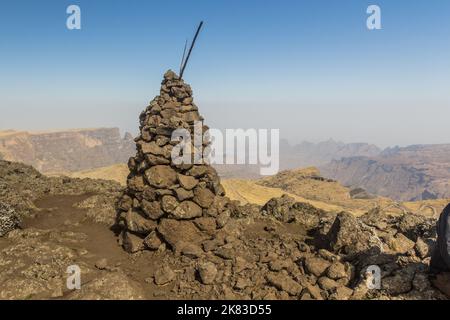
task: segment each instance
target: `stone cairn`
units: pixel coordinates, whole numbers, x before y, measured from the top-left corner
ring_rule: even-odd
[[[131,253],[146,249],[157,250],[163,245],[167,245],[176,252],[199,250],[202,242],[212,239],[218,230],[224,227],[232,213],[233,203],[226,198],[217,173],[214,168],[203,162],[199,164],[174,164],[171,155],[172,150],[180,141],[172,141],[173,130],[184,128],[191,134],[191,144],[194,140],[194,123],[200,122],[204,133],[208,128],[203,125],[203,121],[193,100],[191,87],[178,77],[174,72],[169,70],[165,73],[160,92],[140,115],[140,135],[135,139],[137,152],[135,157],[130,158],[128,164],[130,172],[127,181],[127,187],[118,203],[118,214],[117,221],[122,230],[120,235],[119,242],[125,250]],[[205,138],[202,142],[204,148],[210,145],[210,140]]]

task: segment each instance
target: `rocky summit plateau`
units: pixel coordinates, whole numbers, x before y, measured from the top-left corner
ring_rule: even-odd
[[[433,286],[434,279],[428,273],[431,253],[436,244],[436,216],[402,211],[392,214],[376,205],[356,214],[343,210],[343,202],[337,199],[333,205],[323,206],[327,198],[323,193],[315,202],[302,200],[298,194],[307,189],[305,183],[312,180],[316,187],[331,183],[334,190],[344,190],[337,182],[323,178],[316,172],[299,175],[296,188],[291,189],[282,183],[287,173],[258,182],[259,188],[281,186],[297,195],[283,193],[260,204],[229,199],[217,172],[207,164],[173,164],[170,155],[173,145],[169,138],[172,131],[180,126],[192,133],[192,122],[203,120],[194,102],[191,88],[173,72],[169,71],[164,75],[160,93],[140,115],[140,134],[135,140],[135,155],[128,160],[129,173],[125,186],[113,181],[62,177],[47,177],[28,165],[0,160],[0,299],[277,299],[290,300],[429,299],[446,300],[447,296]],[[73,291],[66,286],[67,268],[74,265],[81,269],[81,288]],[[371,288],[368,284],[370,266],[380,267],[380,288]]]
[[[117,183],[100,180],[46,177],[30,167],[21,164],[0,161],[0,203],[0,234],[0,299],[295,299],[447,299],[445,295],[433,287],[428,272],[431,252],[435,244],[435,219],[422,215],[408,214],[393,216],[378,210],[372,210],[358,217],[346,212],[326,211],[288,196],[270,199],[265,205],[242,205],[230,202],[230,215],[226,224],[219,227],[216,219],[201,216],[189,219],[165,218],[158,220],[150,220],[142,216],[128,216],[126,229],[131,235],[131,245],[120,240],[123,226],[117,225],[117,204],[123,196],[123,188]],[[369,290],[366,283],[366,268],[371,265],[378,265],[382,272],[382,287],[378,290]],[[70,264],[81,267],[81,290],[68,290],[66,286],[67,268]]]

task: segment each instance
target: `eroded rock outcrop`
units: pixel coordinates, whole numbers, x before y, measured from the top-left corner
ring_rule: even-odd
[[[0,131],[0,159],[11,161],[20,162],[31,165],[43,173],[61,173],[78,171],[109,166],[118,163],[126,163],[127,159],[133,154],[133,137],[128,132],[122,137],[118,128],[99,128],[95,129],[79,129],[59,131],[39,132],[13,131]]]

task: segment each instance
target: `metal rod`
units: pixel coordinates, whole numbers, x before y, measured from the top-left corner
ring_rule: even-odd
[[[180,79],[182,79],[183,74],[187,64],[193,48],[195,44],[197,38],[202,27],[203,23],[203,21],[201,21],[198,27],[191,45],[187,56],[181,69],[180,74]]]
[[[183,52],[182,58],[180,66],[180,75],[183,67],[183,66],[185,58],[187,46],[188,40],[186,39]]]

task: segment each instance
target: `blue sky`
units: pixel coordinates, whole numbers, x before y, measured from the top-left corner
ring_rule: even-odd
[[[103,0],[74,1],[56,0],[30,1],[18,0],[12,1],[0,0],[0,129],[12,128],[33,130],[109,126],[115,126],[136,133],[138,114],[158,92],[162,74],[169,68],[178,70],[185,38],[191,39],[199,20],[206,22],[184,77],[193,87],[196,101],[211,128],[281,128],[281,136],[293,142],[305,140],[316,141],[332,138],[349,142],[366,141],[382,146],[422,143],[450,143],[450,0],[397,0],[393,1],[337,0],[274,1],[194,0],[175,1]],[[382,30],[369,31],[366,27],[366,9],[371,4],[380,5],[382,15]],[[66,9],[71,3],[81,7],[82,30],[66,29]]]

